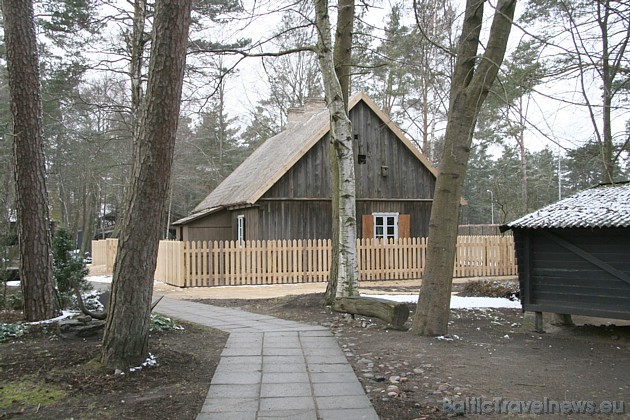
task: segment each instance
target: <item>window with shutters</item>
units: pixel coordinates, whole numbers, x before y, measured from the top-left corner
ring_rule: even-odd
[[[398,213],[373,213],[374,221],[374,238],[379,239],[398,239]]]
[[[391,212],[379,212],[375,213],[362,215],[361,221],[362,225],[362,238],[392,238],[396,239],[401,238],[410,238],[410,215]],[[388,217],[393,217],[395,220],[388,219]]]

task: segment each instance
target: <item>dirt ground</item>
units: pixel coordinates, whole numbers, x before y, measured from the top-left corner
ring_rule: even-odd
[[[202,406],[211,380],[227,338],[227,334],[214,330],[183,323],[184,330],[151,333],[150,349],[159,366],[116,375],[101,370],[95,359],[99,356],[102,333],[86,338],[79,338],[71,334],[65,334],[53,327],[40,328],[17,339],[0,343],[0,418],[39,419],[194,419]]]
[[[374,405],[381,419],[430,419],[448,417],[441,409],[444,398],[472,398],[513,400],[602,401],[625,401],[625,414],[613,418],[627,418],[630,406],[630,326],[591,325],[568,328],[547,327],[545,334],[533,333],[533,319],[517,310],[505,309],[452,310],[449,330],[450,335],[441,339],[414,336],[407,332],[388,330],[380,320],[358,317],[353,320],[323,307],[323,293],[309,293],[259,299],[234,299],[226,292],[187,289],[179,292],[204,303],[233,307],[293,320],[327,326],[334,332]],[[117,376],[96,371],[93,360],[99,353],[100,336],[81,339],[61,335],[52,330],[24,336],[19,339],[0,343],[0,418],[110,418],[143,419],[162,418],[193,419],[201,406],[226,337],[224,333],[187,324],[185,330],[152,334],[150,348],[159,363],[158,367]],[[17,383],[43,386],[39,397],[26,401],[7,401],[5,397]],[[363,292],[417,292],[417,285],[399,284],[363,286]],[[458,283],[453,289],[460,292],[463,285]],[[276,288],[265,294],[279,294]],[[298,288],[284,287],[290,293]],[[242,297],[243,289],[233,296]]]

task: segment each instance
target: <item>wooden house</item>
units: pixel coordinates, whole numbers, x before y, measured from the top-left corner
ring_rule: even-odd
[[[541,314],[545,312],[625,319],[630,319],[630,183],[603,185],[586,190],[527,215],[502,227],[503,231],[511,229],[514,235],[523,310]]]
[[[271,240],[294,239],[331,239],[331,180],[329,158],[329,114],[323,99],[311,99],[306,101],[304,109],[289,109],[289,120],[285,130],[266,141],[256,150],[195,208],[191,215],[173,223],[177,231],[177,239],[188,241],[211,240]],[[423,154],[408,140],[400,129],[362,92],[351,97],[348,111],[353,124],[356,183],[357,232],[362,237],[398,238],[427,236],[429,219],[437,171]]]

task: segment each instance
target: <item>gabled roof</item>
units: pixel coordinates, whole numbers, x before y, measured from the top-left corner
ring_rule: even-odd
[[[329,113],[326,107],[307,114],[298,122],[290,122],[285,130],[275,136],[268,139],[257,149],[219,185],[194,209],[192,213],[198,213],[210,208],[252,205],[257,201],[330,130]],[[359,102],[364,102],[392,131],[398,138],[427,168],[436,177],[438,171],[420,151],[408,140],[404,134],[378,107],[365,93],[361,92],[352,97],[349,102],[349,108],[353,109]]]
[[[592,228],[615,227],[630,227],[630,182],[611,185],[607,184],[588,189],[531,213],[506,225],[507,228]]]

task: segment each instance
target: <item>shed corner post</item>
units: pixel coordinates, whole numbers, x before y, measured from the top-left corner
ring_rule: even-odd
[[[543,312],[537,311],[535,313],[535,331],[539,333],[544,333],[543,318]]]

